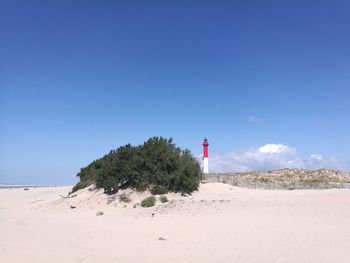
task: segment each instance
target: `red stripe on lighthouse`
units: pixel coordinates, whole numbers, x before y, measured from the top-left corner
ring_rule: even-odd
[[[208,146],[209,144],[207,139],[205,138],[203,142],[203,158],[208,157]]]

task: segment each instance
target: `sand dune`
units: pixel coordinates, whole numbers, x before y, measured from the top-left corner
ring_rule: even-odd
[[[178,194],[167,194],[169,202],[162,204],[158,201],[156,206],[151,208],[133,207],[150,193],[138,193],[128,190],[121,191],[131,199],[130,203],[119,202],[119,196],[108,197],[100,191],[80,190],[73,198],[61,198],[70,191],[71,187],[30,188],[29,192],[22,189],[0,189],[0,262],[183,262],[350,262],[350,189],[278,191],[244,189],[218,183],[202,184],[199,191],[188,197],[184,197]],[[98,211],[103,211],[103,216],[95,216]]]

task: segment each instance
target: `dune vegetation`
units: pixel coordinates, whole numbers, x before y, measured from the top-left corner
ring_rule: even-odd
[[[189,150],[183,150],[174,144],[172,138],[168,139],[160,137],[154,137],[147,140],[143,145],[133,146],[128,144],[110,152],[101,158],[94,161],[87,166],[81,169],[77,175],[80,180],[73,189],[73,192],[88,186],[94,184],[99,188],[103,188],[106,194],[115,194],[119,189],[132,188],[138,191],[150,190],[155,194],[162,194],[168,192],[173,192],[190,193],[198,189],[201,173],[200,167],[198,162]]]

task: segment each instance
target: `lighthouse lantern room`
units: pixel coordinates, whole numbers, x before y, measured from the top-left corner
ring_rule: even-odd
[[[208,154],[208,148],[209,144],[207,138],[205,138],[203,142],[203,172],[204,174],[208,174],[209,172]]]

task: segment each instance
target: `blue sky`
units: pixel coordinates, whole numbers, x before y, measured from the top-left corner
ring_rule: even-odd
[[[200,155],[203,136],[208,136],[212,168],[217,171],[233,170],[269,169],[285,166],[312,168],[327,167],[349,170],[350,126],[350,28],[350,1],[31,1],[1,0],[0,8],[0,183],[22,183],[67,184],[76,182],[75,175],[80,168],[111,150],[127,143],[139,144],[151,136],[173,137],[178,146],[189,148],[195,155]]]

